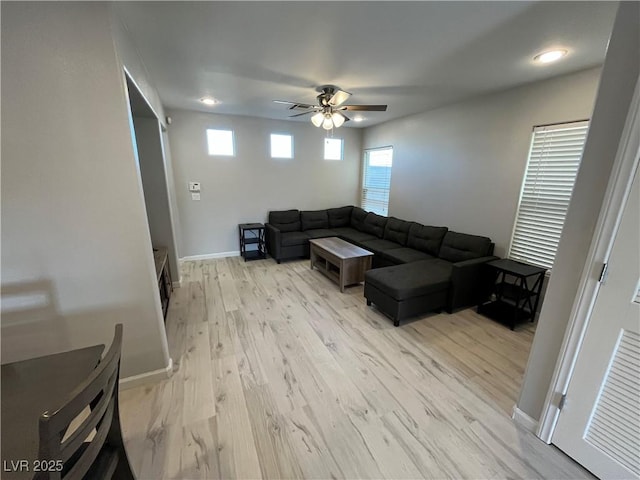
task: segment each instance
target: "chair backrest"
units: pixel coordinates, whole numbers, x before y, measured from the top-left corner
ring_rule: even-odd
[[[60,479],[77,480],[88,477],[87,473],[91,470],[90,478],[111,478],[118,461],[118,454],[116,449],[109,448],[107,440],[114,416],[118,414],[118,386],[123,326],[117,323],[113,341],[107,353],[96,368],[69,396],[66,402],[57,410],[53,412],[48,411],[43,413],[39,421],[39,459],[54,462],[58,461],[58,468],[52,463],[53,467],[38,478],[56,480]],[[92,410],[88,415],[68,438],[63,439],[72,421],[88,407]],[[86,439],[95,429],[95,434],[91,440]]]

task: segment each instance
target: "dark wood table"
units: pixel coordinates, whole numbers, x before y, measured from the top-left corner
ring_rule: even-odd
[[[337,237],[327,237],[329,238],[313,239],[309,240],[310,244],[310,261],[311,269],[316,268],[326,276],[338,284],[342,293],[344,291],[345,286],[362,282],[364,281],[365,272],[371,268],[372,259],[374,254],[369,251],[356,246]]]
[[[265,226],[261,223],[245,223],[238,225],[239,231],[239,236],[240,254],[246,261],[266,258],[265,237]],[[252,244],[256,244],[256,249],[252,250],[247,250],[247,246]]]
[[[546,269],[509,259],[500,259],[486,263],[486,268],[492,273],[491,278],[493,282],[493,300],[478,305],[477,312],[506,324],[513,330],[517,323],[528,319],[533,322],[538,308]]]
[[[97,345],[77,350],[1,365],[1,435],[2,479],[29,479],[33,477],[35,461],[38,457],[39,437],[39,418],[43,412],[56,409],[63,404],[66,398],[90,373],[99,363],[105,345]]]

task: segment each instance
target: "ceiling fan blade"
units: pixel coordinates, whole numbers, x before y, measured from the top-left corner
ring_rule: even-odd
[[[315,105],[313,105],[296,102],[277,100],[273,100],[274,103],[289,105],[292,105],[288,108],[292,109],[301,108],[308,109],[318,107]]]
[[[340,108],[341,110],[356,111],[387,111],[387,105],[342,105]]]
[[[290,115],[289,118],[297,117],[305,115],[312,113],[314,113],[314,111],[307,111],[305,112],[293,115]]]
[[[351,93],[345,91],[339,90],[337,90],[329,100],[328,103],[329,105],[334,107],[339,106],[347,100],[351,95]]]

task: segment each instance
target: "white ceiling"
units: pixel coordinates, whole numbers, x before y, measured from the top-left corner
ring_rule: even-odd
[[[331,83],[353,94],[348,104],[388,104],[388,112],[364,112],[365,121],[351,126],[368,126],[486,93],[588,68],[602,63],[617,6],[616,2],[361,2],[118,2],[113,6],[129,32],[166,107],[284,119],[294,112],[271,101],[277,99],[315,103],[316,87]],[[551,47],[565,47],[571,53],[557,64],[534,65],[532,56]],[[214,107],[205,107],[197,100],[208,94],[222,102]],[[297,121],[309,121],[306,115]]]

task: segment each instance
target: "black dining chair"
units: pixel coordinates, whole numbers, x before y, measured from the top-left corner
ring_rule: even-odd
[[[108,352],[95,369],[69,396],[65,403],[55,411],[44,412],[39,421],[39,464],[44,471],[33,478],[46,480],[115,479],[135,479],[124,447],[119,417],[118,398],[118,385],[123,329],[122,324],[116,324],[113,342]],[[91,410],[74,431],[64,438],[73,420],[87,408]]]

